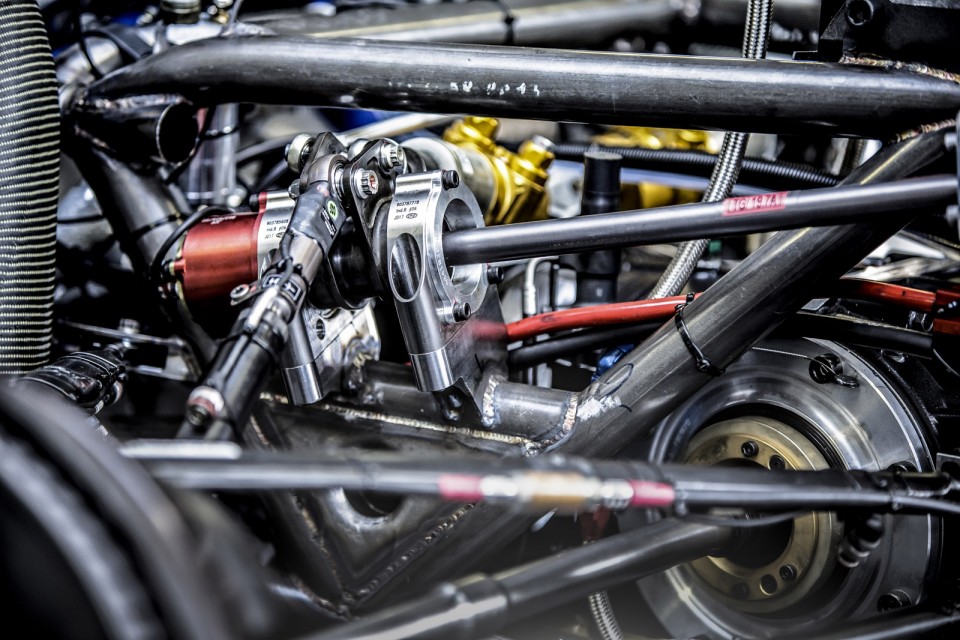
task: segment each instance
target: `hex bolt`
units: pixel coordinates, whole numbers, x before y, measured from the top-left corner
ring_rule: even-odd
[[[369,197],[377,194],[379,190],[379,180],[376,173],[369,170],[362,169],[355,174],[355,184],[357,189],[363,198]]]
[[[287,146],[285,152],[285,158],[289,169],[295,173],[300,172],[314,142],[315,138],[308,134],[298,134]]]
[[[903,460],[892,464],[888,467],[888,470],[893,472],[900,473],[908,473],[917,471],[917,467],[911,462],[907,460]]]
[[[875,13],[874,3],[870,0],[848,0],[847,5],[847,20],[850,25],[858,28],[863,27],[870,23],[874,17]]]
[[[751,458],[757,456],[759,452],[759,447],[757,443],[753,441],[746,441],[741,446],[741,452],[744,457]]]
[[[444,189],[447,190],[455,188],[460,185],[460,178],[458,172],[454,170],[443,170],[441,173],[441,182]]]
[[[894,590],[880,596],[877,603],[877,610],[882,613],[909,606],[911,603],[909,596],[902,591],[898,590]]]
[[[242,298],[248,294],[250,290],[250,286],[247,284],[240,284],[233,289],[230,293],[230,298],[233,300],[237,300]]]
[[[210,411],[206,406],[199,404],[192,404],[187,407],[187,419],[190,424],[196,427],[203,427],[212,419],[212,415]]]
[[[740,582],[735,584],[731,587],[731,594],[734,598],[741,599],[747,599],[750,594],[750,589],[748,585],[744,582]]]
[[[499,284],[503,282],[504,276],[504,272],[501,266],[488,266],[486,273],[488,281],[492,284]]]
[[[782,580],[787,581],[792,581],[796,579],[798,573],[796,567],[792,565],[785,565],[780,567],[779,574]]]
[[[380,151],[379,162],[381,167],[385,172],[397,167],[402,167],[405,163],[405,152],[400,145],[390,141],[386,141],[382,146]]]
[[[776,471],[785,469],[785,462],[783,458],[779,455],[772,455],[769,461],[769,468]]]
[[[456,303],[453,307],[453,313],[454,319],[458,322],[462,322],[468,320],[472,314],[472,310],[469,303]]]

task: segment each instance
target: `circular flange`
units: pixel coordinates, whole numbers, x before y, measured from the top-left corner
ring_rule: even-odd
[[[835,343],[811,340],[768,340],[748,352],[690,398],[655,429],[648,457],[654,461],[680,460],[698,431],[724,421],[748,416],[771,419],[789,426],[814,445],[832,468],[880,470],[905,462],[922,471],[932,470],[932,456],[918,422],[892,384],[860,356]],[[771,613],[759,612],[729,596],[720,597],[688,564],[637,582],[643,595],[668,632],[677,637],[768,637],[772,629],[800,633],[839,621],[875,615],[879,597],[894,590],[904,591],[913,603],[921,600],[928,573],[935,562],[940,533],[938,521],[929,516],[885,516],[885,533],[880,544],[866,561],[854,569],[828,568],[820,583],[795,604]],[[840,358],[844,373],[857,381],[856,387],[819,383],[810,378],[809,361],[828,352]],[[628,519],[622,520],[623,527],[631,526]]]
[[[821,585],[835,561],[834,552],[841,530],[835,514],[829,512],[806,513],[782,524],[745,532],[738,549],[724,556],[710,556],[691,563],[694,573],[715,592],[716,597],[743,611],[770,613],[792,606]],[[779,421],[764,417],[741,417],[720,422],[706,427],[692,438],[682,458],[683,463],[705,466],[740,466],[794,470],[816,470],[829,468],[829,463],[816,446],[800,432]]]

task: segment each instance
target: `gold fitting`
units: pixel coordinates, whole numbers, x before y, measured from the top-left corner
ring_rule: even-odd
[[[445,132],[443,137],[446,141],[457,145],[472,146],[487,154],[492,154],[497,146],[495,140],[499,125],[498,120],[494,118],[469,116],[452,124]]]
[[[527,505],[536,509],[556,509],[565,513],[575,513],[593,506],[602,488],[600,481],[577,473],[563,472],[530,472],[522,474],[522,480],[518,482],[523,500]]]
[[[541,186],[545,184],[548,176],[546,170],[553,162],[555,155],[547,148],[531,140],[523,143],[516,154],[510,160],[510,168],[531,181]]]
[[[694,574],[720,597],[734,608],[751,613],[770,614],[793,606],[818,589],[829,579],[835,566],[835,551],[842,528],[832,512],[814,512],[802,515],[765,530],[762,543],[753,541],[722,557],[706,557],[691,563]],[[829,468],[827,460],[815,445],[798,430],[769,417],[745,416],[707,426],[691,439],[682,461],[687,464],[710,466],[755,467],[775,470],[817,470]]]

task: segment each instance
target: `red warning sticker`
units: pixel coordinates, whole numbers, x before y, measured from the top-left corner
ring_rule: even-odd
[[[726,199],[723,203],[723,216],[728,216],[752,214],[778,210],[783,210],[786,206],[786,199],[789,192],[776,192],[749,196],[737,197]]]

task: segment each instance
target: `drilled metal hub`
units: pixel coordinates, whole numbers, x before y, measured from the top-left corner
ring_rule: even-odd
[[[699,457],[706,463],[771,466],[772,455],[783,457],[784,467],[829,463],[832,468],[878,470],[904,463],[921,470],[932,469],[932,458],[921,427],[895,385],[872,364],[836,343],[808,340],[766,340],[728,367],[725,373],[701,389],[656,428],[649,455],[653,461],[677,461]],[[760,543],[744,545],[748,553],[679,567],[639,582],[641,593],[672,637],[769,637],[773,629],[778,634],[812,633],[840,622],[876,614],[879,600],[892,591],[903,591],[911,603],[921,601],[925,582],[937,559],[940,529],[931,517],[886,517],[883,540],[862,565],[848,570],[819,556],[827,525],[818,526],[815,545],[795,541],[798,524],[770,536],[782,546],[770,545],[763,557]],[[818,381],[811,376],[811,362],[828,354],[835,356],[850,385]],[[796,586],[785,587],[791,566],[797,571]],[[751,570],[750,550],[762,556],[752,563],[764,567],[758,571]],[[620,520],[623,527],[639,526],[626,517]],[[752,441],[735,435],[742,430],[750,432]],[[730,584],[730,575],[743,576],[743,582]],[[723,443],[721,430],[730,429],[731,436]],[[704,444],[712,440],[714,451]]]
[[[770,613],[793,605],[821,583],[834,564],[834,548],[841,532],[834,513],[821,512],[805,514],[781,524],[746,532],[738,549],[723,557],[708,557],[692,563],[693,570],[704,583],[714,590],[717,597],[730,600],[731,605],[745,611]],[[798,431],[779,421],[762,417],[744,417],[724,421],[707,427],[691,440],[683,457],[685,463],[706,466],[753,466],[779,470],[815,470],[829,468],[828,461],[811,441]]]

